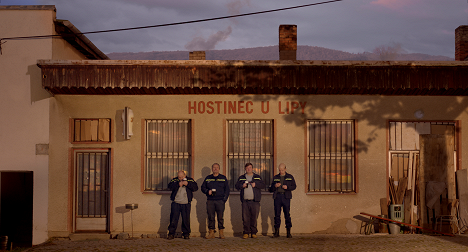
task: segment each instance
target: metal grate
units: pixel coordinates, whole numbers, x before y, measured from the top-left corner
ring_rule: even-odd
[[[355,191],[355,159],[354,136],[354,120],[308,120],[308,134],[309,180],[308,191],[313,192],[351,192]]]
[[[239,176],[245,173],[244,167],[246,163],[253,163],[253,172],[260,175],[268,187],[274,174],[273,159],[273,126],[271,120],[229,120],[227,123],[228,139],[227,143],[228,155],[227,154],[228,162],[228,177],[231,189],[234,189],[234,186]]]
[[[146,120],[146,152],[145,156],[146,162],[145,167],[145,191],[154,191],[167,190],[168,183],[176,175],[178,170],[183,170],[187,172],[187,176],[191,176],[191,129],[190,120]]]
[[[77,152],[76,155],[77,177],[77,217],[106,217],[107,213],[107,199],[108,201],[107,192],[108,179],[107,177],[109,164],[108,153],[98,152]]]

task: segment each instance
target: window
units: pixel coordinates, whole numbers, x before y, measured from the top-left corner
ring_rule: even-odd
[[[227,147],[228,153],[227,157],[228,161],[228,169],[227,173],[231,188],[234,189],[235,184],[239,176],[245,173],[244,167],[246,163],[252,163],[254,173],[259,174],[265,182],[268,187],[274,174],[273,159],[273,128],[272,121],[268,120],[227,120],[227,130],[228,134],[227,141]]]
[[[173,177],[177,176],[177,171],[182,170],[187,171],[187,176],[191,176],[191,125],[190,120],[146,120],[146,142],[145,165],[145,174],[144,191],[156,191],[167,190],[168,184]]]
[[[72,142],[110,142],[110,119],[73,119],[73,131]]]
[[[308,192],[355,192],[355,167],[354,124],[354,120],[308,120],[308,156],[309,160],[308,169]]]

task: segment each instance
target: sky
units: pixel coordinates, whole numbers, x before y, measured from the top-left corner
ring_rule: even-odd
[[[341,0],[343,1],[278,12],[212,21],[165,27],[106,33],[90,34],[86,35],[103,53],[120,52],[180,51],[247,48],[278,45],[278,29],[280,24],[296,24],[298,33],[298,45],[317,46],[354,53],[370,52],[380,46],[400,45],[405,52],[447,56],[454,59],[454,30],[461,25],[468,25],[468,0]],[[154,25],[187,21],[282,8],[326,1],[326,0],[303,1],[287,0],[101,0],[0,0],[0,5],[55,5],[57,10],[57,18],[69,20],[82,32]]]

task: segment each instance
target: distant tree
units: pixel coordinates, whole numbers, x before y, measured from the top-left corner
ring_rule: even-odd
[[[394,43],[391,45],[387,45],[389,46],[384,45],[378,46],[374,49],[373,48],[373,52],[379,60],[385,61],[394,60],[401,54],[406,52],[402,47],[400,43]]]

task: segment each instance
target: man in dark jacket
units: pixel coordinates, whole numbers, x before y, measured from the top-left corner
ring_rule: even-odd
[[[212,166],[212,170],[213,174],[207,176],[204,181],[201,187],[202,192],[207,195],[207,200],[206,204],[208,217],[208,222],[209,234],[204,238],[210,239],[215,238],[215,214],[217,215],[218,223],[219,234],[219,238],[224,239],[224,221],[223,216],[225,208],[225,203],[229,197],[230,191],[229,185],[226,176],[220,174],[220,167],[218,163],[214,163]]]
[[[266,186],[264,182],[261,177],[253,172],[253,166],[251,163],[247,163],[245,166],[246,173],[238,178],[238,180],[236,183],[235,188],[240,191],[240,197],[242,204],[243,235],[244,239],[248,238],[250,233],[252,238],[257,238],[257,220],[259,213],[260,208],[261,192]]]
[[[193,192],[197,191],[198,187],[197,183],[191,178],[186,176],[185,171],[179,171],[178,176],[172,179],[168,185],[168,189],[172,190],[171,197],[172,202],[171,206],[170,223],[168,228],[169,232],[167,239],[174,239],[175,232],[177,228],[179,217],[181,214],[182,218],[182,234],[184,239],[189,239],[191,230],[190,229],[190,219],[191,203],[193,196]]]
[[[290,174],[286,172],[286,165],[282,163],[278,166],[279,174],[275,175],[273,179],[272,183],[269,189],[270,192],[273,192],[275,217],[274,220],[274,238],[279,237],[279,230],[281,222],[281,207],[283,210],[287,232],[287,238],[293,238],[290,231],[292,226],[290,214],[290,201],[292,197],[291,191],[296,190],[296,185],[294,177]]]

